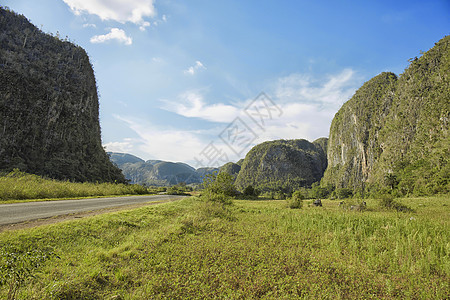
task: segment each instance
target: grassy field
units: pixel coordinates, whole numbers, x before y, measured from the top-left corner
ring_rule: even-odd
[[[83,197],[104,196],[117,195],[148,194],[148,189],[139,185],[131,185],[108,183],[76,183],[68,181],[61,181],[43,178],[39,176],[18,171],[14,171],[10,173],[0,177],[0,203],[8,203],[15,200],[36,199],[76,198]]]
[[[339,209],[337,201],[323,201],[323,207],[311,207],[306,200],[301,210],[288,209],[285,201],[234,201],[232,205],[222,205],[192,197],[180,201],[18,231],[0,233],[1,269],[2,283],[0,299],[17,292],[17,299],[209,299],[217,298],[236,299],[260,298],[271,299],[444,299],[450,298],[450,201],[448,196],[399,200],[415,211],[405,213],[380,209],[376,200],[367,200],[367,210],[360,212]]]

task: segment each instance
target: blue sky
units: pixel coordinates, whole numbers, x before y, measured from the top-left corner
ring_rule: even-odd
[[[186,162],[195,167],[214,165],[243,158],[252,146],[267,140],[303,138],[310,140],[328,136],[331,120],[341,105],[366,81],[385,70],[401,74],[408,65],[408,60],[433,47],[436,42],[450,33],[450,0],[413,1],[241,1],[107,0],[2,0],[0,4],[24,15],[42,31],[66,37],[87,50],[94,68],[100,97],[100,118],[103,144],[110,151],[127,152],[143,158]]]

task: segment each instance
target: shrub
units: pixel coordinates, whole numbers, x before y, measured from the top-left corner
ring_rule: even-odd
[[[192,188],[188,186],[183,182],[178,184],[177,184],[168,188],[167,189],[167,194],[172,195],[190,195],[187,193],[192,191]]]
[[[339,188],[334,191],[335,196],[339,199],[344,199],[349,198],[351,197],[353,193],[352,189],[348,188]]]
[[[293,193],[291,198],[288,198],[288,204],[289,208],[294,209],[298,209],[302,208],[303,201],[304,197],[302,193],[298,190]]]
[[[250,185],[246,187],[243,192],[243,198],[248,199],[257,199],[260,193],[260,192],[251,185]]]
[[[380,200],[379,202],[381,207],[384,208],[396,210],[402,212],[414,212],[412,211],[414,210],[409,207],[396,201],[395,201],[393,196],[389,194],[383,194],[385,195],[381,195]]]
[[[218,174],[216,173],[207,175],[204,180],[204,184],[205,190],[215,194],[222,194],[226,196],[232,197],[237,194],[233,181],[234,182],[233,176],[227,173],[223,172]]]

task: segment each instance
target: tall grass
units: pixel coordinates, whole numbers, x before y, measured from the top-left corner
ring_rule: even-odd
[[[234,201],[233,205],[193,198],[174,202],[38,228],[0,234],[0,249],[49,249],[61,258],[46,262],[17,292],[18,298],[59,299],[185,299],[212,299],[216,298],[245,299],[261,298],[272,299],[448,299],[450,295],[450,214],[448,197],[407,199],[415,211],[406,213],[380,208],[376,200],[367,200],[367,211],[359,212],[339,209],[336,202],[324,200],[323,207],[304,206],[301,210],[289,209],[284,201]],[[0,298],[8,293],[6,286],[0,293]]]
[[[50,179],[46,179],[36,175],[29,174],[17,170],[0,177],[0,200],[14,200],[35,199],[58,198],[78,197],[99,196],[115,195],[134,194],[144,194],[149,193],[145,187],[138,185],[131,185],[108,183],[76,183],[68,181],[59,181]]]

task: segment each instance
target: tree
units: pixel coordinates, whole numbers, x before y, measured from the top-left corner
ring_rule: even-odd
[[[223,172],[218,174],[216,173],[206,175],[204,182],[205,191],[210,192],[214,194],[220,194],[232,197],[236,195],[236,190],[234,184],[233,185],[234,180],[233,176],[227,173]]]

